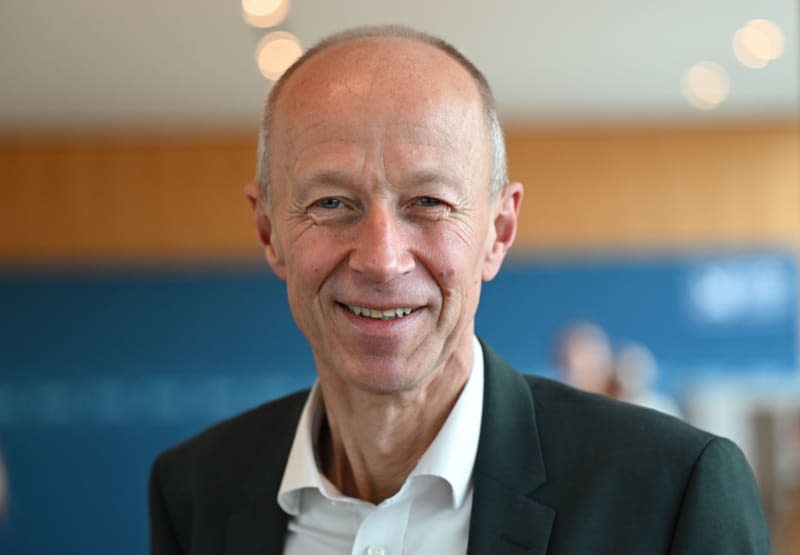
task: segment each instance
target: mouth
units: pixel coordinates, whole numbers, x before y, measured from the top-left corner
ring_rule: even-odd
[[[411,315],[414,311],[414,309],[409,307],[403,307],[391,308],[383,310],[379,309],[374,309],[352,305],[344,304],[344,306],[355,315],[378,320],[394,320],[403,318]]]

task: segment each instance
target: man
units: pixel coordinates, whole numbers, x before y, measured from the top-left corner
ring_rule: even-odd
[[[247,189],[268,263],[286,283],[292,315],[311,346],[319,378],[313,389],[265,405],[219,425],[162,455],[155,463],[150,486],[152,545],[155,554],[355,553],[382,554],[417,553],[767,553],[767,534],[750,471],[734,445],[668,418],[543,380],[521,377],[475,338],[473,323],[483,281],[494,278],[515,236],[522,186],[506,180],[504,148],[491,94],[482,74],[447,44],[403,28],[367,28],[336,36],[312,49],[281,78],[269,95],[262,131],[259,186]]]

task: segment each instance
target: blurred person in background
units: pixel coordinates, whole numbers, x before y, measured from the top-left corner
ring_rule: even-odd
[[[609,396],[615,396],[614,369],[614,358],[611,344],[606,333],[599,325],[589,322],[576,322],[567,326],[559,335],[556,347],[556,358],[558,369],[564,381],[576,388],[593,393]]]
[[[680,418],[682,414],[679,406],[672,398],[653,389],[653,385],[656,381],[658,370],[656,359],[650,350],[643,345],[632,342],[623,345],[618,351],[615,364],[614,373],[615,386],[613,387],[617,399],[653,409]]]
[[[267,262],[286,285],[290,308],[313,353],[318,378],[312,388],[263,405],[220,424],[163,453],[154,463],[150,481],[150,521],[153,554],[439,554],[768,553],[768,535],[752,474],[740,450],[733,443],[659,414],[543,379],[519,374],[475,336],[474,323],[482,282],[494,279],[514,239],[523,186],[506,178],[503,136],[489,86],[481,72],[448,43],[406,27],[366,27],[333,36],[306,52],[271,89],[262,122],[258,184],[246,187]]]

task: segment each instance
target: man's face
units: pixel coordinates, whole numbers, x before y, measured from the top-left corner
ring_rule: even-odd
[[[489,195],[490,156],[483,115],[475,86],[466,72],[442,53],[426,45],[399,39],[355,42],[336,46],[312,59],[288,80],[276,107],[272,131],[271,205],[264,209],[260,229],[273,270],[287,282],[289,304],[298,325],[311,344],[321,380],[376,393],[406,392],[444,375],[450,366],[470,367],[471,339],[482,280],[494,277],[513,236],[521,188],[514,184],[492,200]]]

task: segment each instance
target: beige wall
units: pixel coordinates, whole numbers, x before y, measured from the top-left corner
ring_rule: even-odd
[[[710,129],[604,130],[539,133],[515,131],[508,134],[510,176],[525,182],[526,191],[520,235],[525,247],[540,248],[634,247],[638,248],[787,243],[800,245],[800,137],[797,126]]]
[[[90,137],[0,142],[0,170],[4,183],[0,193],[0,260],[40,261],[44,260],[75,261],[199,259],[258,256],[251,218],[242,189],[254,172],[256,142],[251,136],[187,136]]]
[[[626,129],[538,131],[515,129],[508,133],[510,175],[526,184],[518,249],[660,248],[776,244],[800,245],[800,137],[797,126],[761,126],[717,129]],[[242,186],[253,174],[256,144],[254,136],[205,134],[165,136],[149,135],[101,137],[0,138],[0,262],[252,259],[260,256]]]

